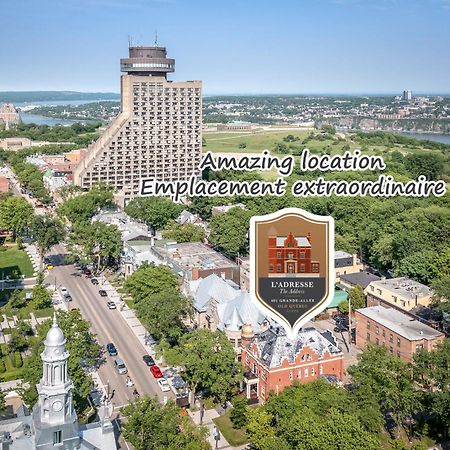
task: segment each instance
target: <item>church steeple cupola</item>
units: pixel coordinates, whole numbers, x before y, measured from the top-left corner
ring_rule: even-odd
[[[45,450],[61,440],[65,444],[64,449],[77,449],[79,444],[79,437],[77,416],[73,404],[73,384],[68,373],[68,365],[69,353],[66,348],[66,340],[63,332],[57,324],[56,313],[53,318],[52,325],[46,336],[44,343],[44,350],[41,354],[43,365],[43,375],[37,387],[39,399],[33,410],[33,420],[36,432],[36,448]]]

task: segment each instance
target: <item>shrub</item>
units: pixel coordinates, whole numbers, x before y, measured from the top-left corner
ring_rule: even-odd
[[[20,352],[15,352],[14,355],[14,360],[13,364],[15,368],[21,368],[23,364],[23,362],[22,357]]]
[[[246,414],[247,408],[247,400],[242,397],[236,399],[233,403],[233,408],[230,413],[230,419],[233,425],[233,429],[239,429],[245,426],[247,422]]]
[[[4,373],[6,370],[6,369],[3,359],[0,359],[0,373]]]

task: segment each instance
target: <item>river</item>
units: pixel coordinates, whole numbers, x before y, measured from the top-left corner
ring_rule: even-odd
[[[112,99],[84,100],[75,100],[67,101],[69,100],[57,101],[44,101],[28,102],[16,103],[15,106],[21,109],[20,114],[22,122],[26,124],[33,123],[39,125],[47,125],[52,126],[57,124],[66,125],[70,125],[77,122],[90,122],[88,121],[74,120],[59,118],[46,117],[41,115],[33,114],[32,106],[48,106],[71,105],[77,106],[82,104],[93,103],[104,101],[118,101],[117,97]]]

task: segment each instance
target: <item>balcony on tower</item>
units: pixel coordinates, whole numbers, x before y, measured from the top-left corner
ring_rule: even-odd
[[[140,46],[129,47],[129,57],[120,59],[121,71],[125,72],[129,75],[150,76],[157,76],[167,78],[167,73],[175,72],[175,60],[173,59],[167,58],[166,48],[157,46],[146,47]]]

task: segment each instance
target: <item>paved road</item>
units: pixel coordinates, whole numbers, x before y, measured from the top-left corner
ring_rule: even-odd
[[[173,397],[171,392],[162,393],[142,358],[146,351],[123,318],[118,310],[109,310],[106,305],[108,298],[101,297],[98,293],[101,286],[93,286],[89,279],[83,276],[74,276],[79,273],[73,265],[57,265],[50,273],[46,281],[50,284],[54,284],[56,279],[57,286],[65,285],[74,300],[69,304],[71,308],[79,308],[82,316],[91,323],[91,330],[97,337],[99,344],[104,348],[107,343],[113,342],[118,350],[119,356],[125,363],[128,369],[128,373],[140,394],[157,395],[160,400],[165,396]],[[110,357],[105,351],[105,362],[98,371],[104,385],[109,384],[110,392],[115,391],[112,401],[115,407],[119,407],[128,403],[133,397],[132,392],[134,388],[126,386],[126,376],[118,374],[113,365],[114,357]],[[62,263],[61,255],[66,252],[63,246],[59,245],[52,250],[52,255],[58,255],[56,263]]]

